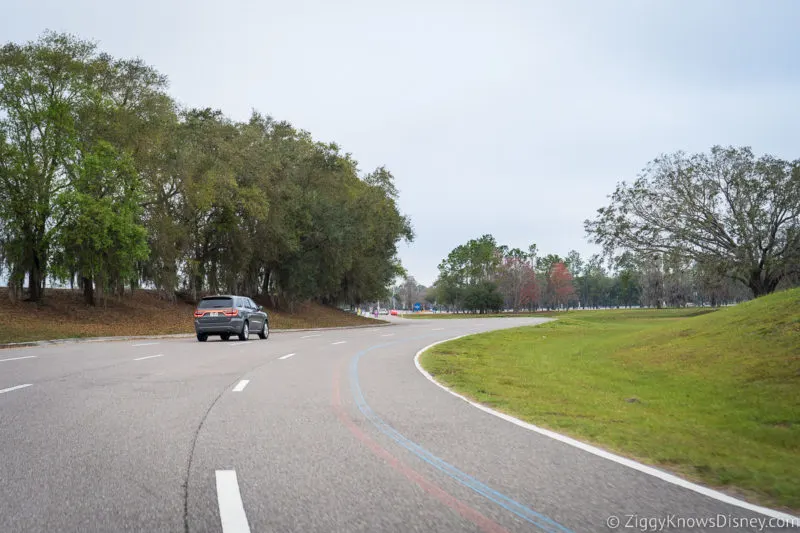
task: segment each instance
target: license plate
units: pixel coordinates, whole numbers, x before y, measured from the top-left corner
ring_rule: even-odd
[[[210,315],[208,316],[216,317],[221,316],[221,313],[217,312],[212,312],[208,314]]]

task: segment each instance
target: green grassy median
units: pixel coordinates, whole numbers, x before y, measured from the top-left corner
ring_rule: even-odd
[[[703,315],[694,310],[583,311],[559,314],[559,320],[542,325],[481,334],[438,345],[421,356],[421,364],[442,383],[482,403],[535,424],[540,425],[747,498],[794,511],[800,509],[800,289],[795,289]]]

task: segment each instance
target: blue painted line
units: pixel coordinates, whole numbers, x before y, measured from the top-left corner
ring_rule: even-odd
[[[357,353],[351,361],[350,367],[351,389],[355,401],[360,411],[377,429],[403,447],[427,463],[449,476],[462,485],[481,495],[541,530],[550,533],[571,533],[573,532],[546,516],[533,510],[484,484],[433,454],[423,447],[404,436],[380,418],[368,405],[361,389],[358,377],[358,363],[362,356],[374,350],[396,344],[403,341],[396,341],[376,345]],[[406,340],[414,340],[429,337],[433,335],[426,335]]]

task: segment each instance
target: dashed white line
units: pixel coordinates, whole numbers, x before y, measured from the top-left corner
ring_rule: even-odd
[[[12,391],[22,389],[30,386],[33,384],[22,384],[24,385],[20,385],[4,389],[0,389],[0,394],[10,392]]]
[[[249,384],[249,380],[242,380],[233,388],[233,392],[239,392],[243,391],[245,387]]]
[[[134,361],[139,361],[154,358],[161,357],[164,355],[162,354],[156,354],[158,355],[144,356],[146,357],[135,358]]]
[[[444,330],[444,328],[433,328],[432,331],[439,331]]]
[[[285,355],[278,358],[282,360],[287,359],[297,354],[294,353],[290,353],[290,354]]]
[[[332,343],[332,345],[337,345],[346,343],[348,341],[339,341]]]
[[[148,342],[146,343],[141,343],[131,345],[134,347],[139,347],[157,345],[161,343],[157,342]]]
[[[4,362],[11,361],[27,359],[33,358],[37,358],[39,356],[24,356],[20,357],[10,358],[0,360],[0,362]]]
[[[250,533],[249,524],[243,506],[236,473],[234,470],[216,470],[216,485],[222,529],[223,533]]]
[[[388,337],[396,335],[393,333],[389,333],[391,334],[385,334],[381,336],[383,337]]]
[[[308,335],[300,337],[302,339],[312,338],[321,336],[321,334],[315,334],[313,335]]]

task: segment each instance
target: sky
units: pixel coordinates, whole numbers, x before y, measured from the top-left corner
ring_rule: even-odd
[[[0,1],[0,42],[34,40],[46,29],[68,32],[97,42],[100,49],[116,57],[140,57],[170,78],[170,94],[185,106],[218,108],[234,120],[246,120],[253,109],[291,123],[325,142],[336,142],[356,159],[364,174],[383,164],[395,175],[401,211],[410,217],[417,237],[398,248],[404,266],[421,284],[430,285],[436,280],[438,263],[456,246],[489,233],[501,244],[524,249],[535,242],[541,253],[567,254],[572,248],[587,256],[600,250],[586,239],[582,221],[593,216],[621,180],[631,181],[651,160],[665,153],[706,151],[714,145],[736,145],[788,159],[800,159],[800,3],[793,0],[585,1],[440,0],[391,2],[375,0],[152,1],[124,2],[76,0]]]

